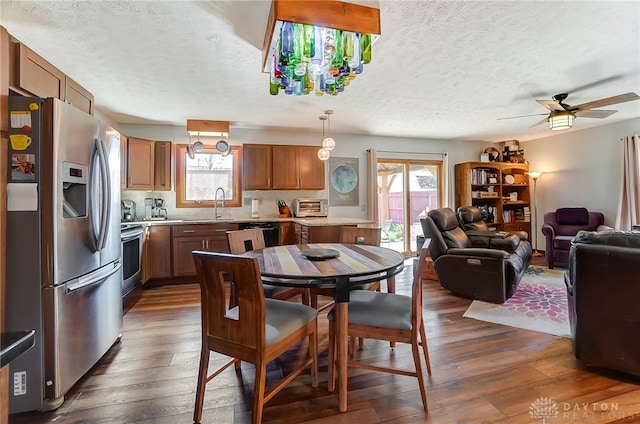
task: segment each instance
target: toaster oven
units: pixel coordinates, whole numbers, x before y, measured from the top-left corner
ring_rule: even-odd
[[[293,205],[294,209],[293,212],[296,217],[328,217],[328,202],[326,198],[299,198],[294,200]]]

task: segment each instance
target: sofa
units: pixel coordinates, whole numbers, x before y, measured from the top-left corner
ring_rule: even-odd
[[[566,264],[569,258],[569,251],[571,246],[571,242],[578,232],[582,230],[591,231],[600,231],[612,229],[604,225],[604,215],[599,212],[591,212],[584,208],[560,208],[553,212],[549,212],[544,214],[541,230],[546,239],[545,244],[545,258],[548,264],[549,269],[553,269],[556,262]]]
[[[588,365],[603,367],[627,373],[636,376],[640,376],[640,311],[638,305],[640,301],[640,233],[616,231],[592,232],[582,231],[575,236],[569,252],[569,266],[565,276],[574,356]]]
[[[450,207],[430,210],[426,218],[420,219],[425,237],[430,238],[429,249],[440,285],[456,295],[493,303],[502,303],[512,296],[529,264],[532,256],[532,250],[529,243],[507,233],[484,231],[476,236],[467,234],[460,225],[454,211]]]

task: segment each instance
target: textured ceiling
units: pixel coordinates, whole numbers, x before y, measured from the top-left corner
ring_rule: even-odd
[[[12,34],[94,94],[97,108],[120,123],[155,123],[185,125],[186,119],[228,120],[233,128],[306,128],[319,132],[322,126],[318,118],[326,108],[336,111],[331,120],[332,133],[397,136],[436,139],[498,141],[508,139],[526,140],[551,135],[547,125],[528,128],[544,116],[504,120],[497,118],[546,113],[534,99],[549,99],[557,93],[568,92],[567,104],[578,104],[631,91],[640,92],[640,1],[448,1],[404,0],[357,1],[380,8],[382,35],[373,48],[373,60],[345,92],[333,97],[268,95],[269,76],[261,72],[261,51],[270,1],[20,1],[1,0],[0,23]],[[605,108],[620,111],[605,119],[577,118],[573,131],[640,116],[640,100]]]

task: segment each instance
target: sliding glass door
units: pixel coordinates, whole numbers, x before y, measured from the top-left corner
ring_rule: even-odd
[[[382,246],[389,247],[408,256],[415,254],[417,249],[417,236],[424,234],[419,220],[431,209],[438,208],[442,205],[442,161],[423,160],[377,159],[378,198],[378,214],[382,227]]]

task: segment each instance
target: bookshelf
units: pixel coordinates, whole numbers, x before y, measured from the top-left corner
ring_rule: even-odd
[[[531,232],[531,215],[532,209],[528,173],[530,165],[522,163],[492,162],[463,162],[455,165],[455,207],[473,205],[479,207],[483,212],[487,224],[501,231],[522,231]]]

